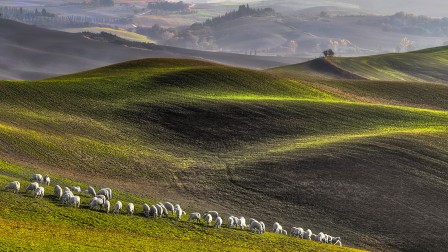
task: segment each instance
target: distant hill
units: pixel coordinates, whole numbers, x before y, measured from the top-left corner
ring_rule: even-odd
[[[296,65],[281,67],[271,70],[274,72],[288,74],[308,76],[317,76],[325,78],[354,79],[380,80],[387,81],[402,81],[425,82],[437,82],[448,83],[448,47],[438,47],[429,49],[406,53],[378,55],[365,57],[355,57],[351,58],[337,57],[330,57],[318,59]]]
[[[81,34],[75,34],[45,29],[8,20],[0,19],[0,67],[0,79],[38,79],[86,70],[128,60],[152,57],[183,58],[192,58],[251,68],[265,68],[284,65],[300,59],[296,58],[270,57],[258,57],[242,55],[221,53],[205,52],[161,46],[154,46],[149,50],[130,48],[123,44],[106,43],[92,40],[85,37]]]

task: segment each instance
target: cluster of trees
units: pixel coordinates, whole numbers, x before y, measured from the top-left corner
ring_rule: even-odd
[[[103,7],[114,6],[114,1],[112,0],[90,0],[89,2],[85,2],[82,4],[96,7]]]
[[[448,35],[448,18],[433,18],[425,16],[418,16],[411,14],[407,14],[403,12],[400,12],[385,18],[382,24],[384,31],[400,32],[410,34],[430,36],[443,36]]]
[[[230,12],[226,13],[222,16],[215,17],[211,19],[207,19],[204,24],[204,25],[208,26],[212,26],[219,23],[247,16],[272,16],[276,14],[274,10],[275,9],[270,8],[258,9],[250,8],[248,4],[246,5],[240,5],[238,9]]]
[[[0,6],[0,14],[1,12],[3,18],[20,20],[21,19],[29,19],[39,17],[55,17],[56,15],[52,13],[50,13],[44,8],[39,11],[37,8],[33,10],[34,9],[25,9],[21,7],[16,7]]]
[[[184,3],[183,1],[175,2],[161,1],[157,1],[159,2],[149,2],[147,8],[151,10],[169,11],[176,12],[182,12],[189,11],[190,4]]]
[[[104,24],[124,24],[128,22],[128,20],[121,18],[108,18],[104,17],[98,18],[94,18],[83,16],[58,16],[43,9],[40,10],[36,9],[27,9],[20,7],[11,7],[1,6],[0,9],[1,17],[4,18],[48,28],[78,28],[96,26],[104,26]]]

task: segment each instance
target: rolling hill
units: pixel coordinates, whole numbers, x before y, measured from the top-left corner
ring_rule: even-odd
[[[302,76],[312,76],[320,78],[335,79],[333,78],[344,79],[363,79],[367,80],[425,82],[431,82],[448,83],[448,47],[438,47],[429,49],[399,54],[389,54],[355,58],[335,57],[320,58],[312,61],[296,65],[281,67],[272,70],[272,72]]]
[[[128,60],[159,57],[166,58],[188,58],[205,60],[249,68],[265,68],[289,64],[300,59],[296,58],[276,57],[261,57],[213,52],[205,52],[155,45],[146,50],[126,47],[122,45],[91,40],[80,34],[75,34],[45,29],[0,18],[0,52],[0,79],[15,79],[28,80],[45,78],[82,71]]]
[[[355,84],[334,82],[335,87],[314,84],[275,74],[230,67],[201,61],[173,59],[148,59],[122,63],[85,72],[37,81],[0,81],[0,151],[4,169],[0,170],[1,183],[16,180],[24,181],[33,172],[50,173],[56,182],[66,185],[77,183],[112,187],[118,191],[117,197],[138,202],[167,200],[181,203],[187,211],[218,210],[223,216],[242,215],[264,220],[269,228],[277,220],[287,229],[298,226],[341,236],[344,245],[376,251],[440,251],[446,247],[448,163],[448,117],[445,86],[440,85],[393,87],[394,94],[387,96],[366,84],[363,89],[352,88]],[[43,246],[62,244],[61,240],[50,241],[46,233],[55,228],[66,237],[67,228],[73,228],[85,247],[96,240],[79,234],[86,228],[90,234],[106,230],[117,234],[106,244],[113,247],[124,246],[120,240],[131,232],[154,243],[137,243],[133,249],[161,246],[174,239],[173,248],[187,240],[194,250],[206,245],[209,250],[225,247],[231,250],[252,248],[256,250],[292,249],[320,251],[337,247],[309,247],[318,245],[269,234],[266,238],[229,230],[221,232],[166,220],[155,221],[139,219],[132,225],[118,217],[55,206],[50,196],[42,202],[0,191],[1,202],[9,202],[0,206],[0,219],[10,234],[18,227],[46,225],[40,227]],[[353,99],[361,89],[364,95],[383,96],[382,100]],[[414,102],[413,89],[431,93]],[[21,243],[5,236],[0,242],[14,247]],[[30,200],[38,213],[26,217]],[[60,213],[54,218],[40,213],[45,211]],[[227,237],[237,237],[235,243],[229,243]],[[344,95],[333,90],[337,88],[344,88]],[[118,221],[117,227],[111,227],[110,221]],[[399,97],[404,104],[393,103]],[[401,97],[400,90],[408,90]],[[83,198],[85,209],[87,199]]]

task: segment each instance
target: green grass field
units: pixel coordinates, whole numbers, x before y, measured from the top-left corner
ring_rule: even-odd
[[[125,202],[133,200],[141,213],[141,202],[178,201],[189,211],[203,211],[208,208],[218,209],[225,216],[235,214],[264,219],[269,230],[274,221],[280,221],[287,230],[294,225],[341,236],[348,247],[381,250],[403,250],[423,247],[438,248],[437,240],[420,241],[414,237],[402,237],[397,231],[404,225],[416,223],[406,218],[427,219],[420,229],[444,227],[446,219],[421,216],[425,212],[441,213],[445,210],[437,197],[446,193],[446,137],[448,133],[448,114],[443,85],[383,86],[393,89],[394,93],[369,89],[369,83],[335,82],[324,86],[298,79],[197,61],[173,59],[150,59],[123,63],[86,72],[39,81],[0,81],[0,149],[1,157],[0,184],[19,179],[25,186],[25,179],[35,171],[52,174],[56,183],[107,186],[117,190],[116,197]],[[172,220],[148,220],[140,216],[113,216],[86,210],[88,197],[82,196],[82,209],[73,209],[58,205],[50,196],[41,201],[22,195],[0,192],[1,201],[9,203],[0,205],[0,228],[11,235],[1,235],[0,242],[1,247],[26,250],[32,247],[95,250],[111,249],[154,250],[164,248],[172,250],[337,251],[351,249],[324,245],[272,234],[261,235],[225,229],[219,231]],[[402,91],[414,88],[433,93],[418,102],[409,90],[402,95]],[[427,184],[432,196],[412,194],[412,189]],[[33,229],[38,229],[38,239],[25,239]],[[358,96],[383,97],[375,100],[354,99]],[[401,202],[397,195],[409,195],[409,202]],[[403,222],[393,222],[390,218],[405,215]],[[385,233],[380,225],[395,225]],[[396,183],[405,183],[405,178],[412,181],[395,188]],[[345,93],[335,92],[332,84]],[[416,206],[422,199],[425,204]]]

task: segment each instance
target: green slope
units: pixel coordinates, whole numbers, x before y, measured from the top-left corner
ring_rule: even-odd
[[[277,68],[271,72],[296,74],[330,78],[381,80],[384,81],[402,81],[425,82],[439,82],[446,83],[448,80],[448,47],[441,47],[407,53],[378,55],[373,56],[348,58],[342,57],[330,57],[296,65]]]
[[[214,208],[227,215],[235,214],[264,219],[269,227],[277,220],[285,227],[300,226],[343,236],[343,244],[369,249],[390,250],[409,250],[427,247],[434,249],[441,248],[440,236],[424,240],[418,236],[398,231],[416,218],[426,219],[426,212],[441,213],[441,217],[421,224],[420,230],[440,230],[447,222],[442,203],[434,198],[446,194],[448,154],[445,147],[448,128],[448,114],[445,102],[436,109],[385,102],[368,103],[351,99],[316,85],[270,74],[190,60],[153,59],[128,62],[82,73],[34,82],[0,81],[0,151],[3,160],[20,166],[1,171],[3,182],[25,178],[20,167],[25,166],[60,177],[68,177],[86,184],[101,184],[154,199],[179,201],[192,211]],[[241,247],[257,244],[256,249],[268,250],[278,246],[315,246],[269,234],[263,243],[241,237]],[[5,226],[13,226],[21,217],[10,217],[14,207],[4,206],[1,216]],[[222,233],[201,229],[201,233],[186,234],[204,236],[203,232],[211,232],[210,241],[222,235],[232,237],[237,234],[227,230]],[[431,197],[411,193],[415,184],[428,186]],[[136,232],[159,241],[166,238],[152,230]],[[413,181],[397,189],[390,179]],[[54,205],[49,198],[41,207],[52,209],[65,209]],[[113,220],[113,216],[95,215],[99,222]],[[399,202],[396,196],[407,194],[411,199],[407,202]],[[70,213],[76,219],[77,214],[88,215],[90,210]],[[13,196],[1,192],[1,196],[9,201]],[[60,224],[60,220],[54,220],[47,229]],[[109,246],[120,246],[119,237]],[[392,222],[399,216],[405,216],[402,222]],[[72,227],[78,222],[61,221]],[[381,225],[392,225],[386,233]],[[183,231],[184,224],[172,224]],[[388,209],[377,211],[382,204]],[[127,228],[121,237],[129,235]],[[4,241],[15,246],[16,241]],[[369,160],[378,160],[378,166]],[[197,243],[198,249],[205,244]],[[395,210],[388,215],[389,208]]]

